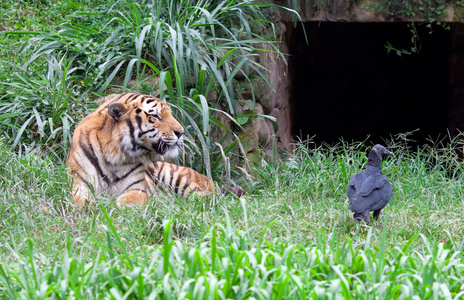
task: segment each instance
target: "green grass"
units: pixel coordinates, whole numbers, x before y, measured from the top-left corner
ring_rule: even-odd
[[[241,198],[217,195],[201,198],[168,198],[152,199],[145,207],[118,209],[110,197],[101,196],[94,207],[76,211],[71,207],[65,168],[36,152],[21,156],[14,154],[2,144],[0,148],[0,259],[0,297],[37,299],[42,297],[63,298],[74,297],[124,299],[179,299],[233,299],[253,297],[263,299],[298,298],[321,299],[400,299],[416,297],[423,299],[460,299],[464,282],[463,238],[464,230],[463,218],[464,196],[462,172],[464,165],[454,152],[461,147],[456,143],[446,148],[436,146],[415,151],[406,149],[404,144],[397,142],[388,145],[396,154],[384,162],[384,173],[393,185],[393,196],[378,221],[370,226],[352,221],[345,194],[349,177],[365,166],[369,149],[360,144],[344,145],[328,148],[299,144],[293,158],[276,166],[262,162],[258,179],[248,188],[249,194]]]

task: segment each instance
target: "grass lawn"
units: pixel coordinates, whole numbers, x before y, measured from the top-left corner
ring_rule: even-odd
[[[451,149],[425,148],[420,151],[405,151],[401,144],[389,145],[396,155],[384,162],[384,173],[393,185],[393,196],[376,224],[357,224],[352,220],[345,194],[349,177],[363,168],[367,161],[367,148],[358,144],[341,146],[329,149],[300,144],[295,157],[276,166],[265,163],[258,169],[260,175],[243,198],[217,195],[201,198],[167,198],[153,199],[143,207],[118,209],[110,197],[100,196],[92,208],[77,210],[71,206],[65,168],[34,152],[27,157],[19,157],[2,146],[0,156],[0,259],[0,296],[11,298],[52,298],[171,299],[303,298],[318,299],[458,299],[464,295],[463,258],[463,165],[452,153]]]

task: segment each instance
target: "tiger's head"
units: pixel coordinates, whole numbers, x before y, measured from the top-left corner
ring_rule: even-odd
[[[164,157],[173,158],[179,155],[179,147],[183,142],[184,127],[175,119],[169,106],[166,101],[150,96],[131,93],[126,93],[107,106],[107,112],[114,122],[119,126],[121,134],[120,139],[122,150],[130,156],[135,157],[148,154],[156,154]]]

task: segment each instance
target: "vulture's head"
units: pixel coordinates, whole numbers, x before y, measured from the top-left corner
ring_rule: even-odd
[[[372,148],[372,152],[374,152],[380,160],[382,160],[384,156],[388,155],[392,155],[394,154],[383,146],[379,144],[377,144]]]

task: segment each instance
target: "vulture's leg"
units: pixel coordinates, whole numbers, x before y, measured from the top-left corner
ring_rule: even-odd
[[[374,212],[373,216],[375,220],[379,220],[378,219],[380,215],[381,209],[375,211]]]
[[[364,221],[368,224],[370,223],[370,219],[369,214],[370,216],[370,212],[371,211],[367,210],[363,212],[363,217]]]

